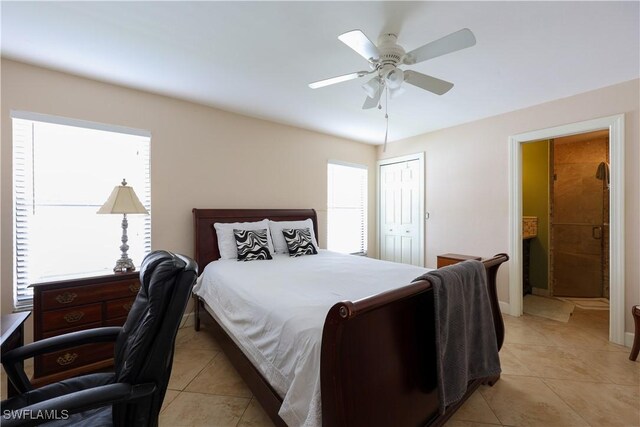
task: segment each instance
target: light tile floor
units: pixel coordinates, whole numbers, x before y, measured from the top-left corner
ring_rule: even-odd
[[[207,331],[207,327],[204,323],[200,332],[195,332],[192,327],[180,329],[177,340],[172,373],[160,418],[160,425],[168,427],[191,426],[213,426],[218,427],[229,426],[250,427],[273,426],[268,417],[226,357],[221,351],[211,334]]]
[[[448,422],[447,427],[520,426],[640,426],[640,362],[628,361],[629,349],[608,342],[608,312],[577,309],[567,324],[529,315],[518,318],[504,316],[506,331],[505,343],[500,353],[503,372],[501,379],[492,387],[482,386]],[[160,418],[160,425],[167,427],[190,426],[215,426],[260,427],[273,425],[241,378],[237,374],[204,325],[198,334],[191,327],[179,330],[172,374]],[[3,377],[2,390],[6,390]]]
[[[608,342],[608,312],[577,309],[567,323],[526,315],[519,318],[504,316],[506,331],[505,343],[500,353],[503,372],[501,379],[494,387],[482,386],[449,421],[447,427],[518,426],[640,426],[640,362],[628,361],[629,349]],[[177,340],[174,369],[160,420],[161,426],[227,426],[258,427],[273,425],[205,328],[197,333],[190,328],[181,329]]]

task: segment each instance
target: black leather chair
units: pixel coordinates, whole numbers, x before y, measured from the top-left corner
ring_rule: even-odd
[[[49,426],[67,425],[92,427],[103,426],[156,426],[171,372],[176,334],[197,276],[197,264],[191,259],[165,251],[154,251],[144,259],[140,272],[141,287],[123,327],[105,327],[71,333],[38,341],[13,350],[2,355],[2,362],[9,378],[21,394],[1,402],[1,426],[24,426],[45,424]],[[91,374],[69,379],[34,390],[18,362],[44,353],[82,344],[115,341],[115,372]],[[51,421],[47,417],[67,418]]]

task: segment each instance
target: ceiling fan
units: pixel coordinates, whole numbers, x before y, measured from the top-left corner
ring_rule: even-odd
[[[391,99],[405,91],[401,84],[404,82],[439,95],[446,93],[454,86],[452,83],[411,70],[403,70],[397,67],[401,65],[411,65],[466,48],[476,44],[475,36],[469,29],[465,28],[408,52],[397,44],[397,35],[389,33],[383,35],[379,38],[377,47],[361,30],[350,31],[338,36],[340,40],[356,52],[369,61],[370,71],[360,71],[314,82],[309,84],[310,88],[314,89],[374,74],[373,78],[363,85],[367,97],[362,108],[369,109],[379,105],[382,94],[386,88]]]

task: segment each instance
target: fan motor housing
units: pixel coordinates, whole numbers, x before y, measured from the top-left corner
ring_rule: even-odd
[[[378,63],[382,66],[389,65],[396,66],[401,63],[403,58],[405,55],[405,50],[397,44],[397,37],[395,34],[387,33],[379,37],[378,44],[379,58]]]

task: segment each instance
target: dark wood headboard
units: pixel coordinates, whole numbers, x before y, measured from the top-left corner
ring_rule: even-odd
[[[194,229],[195,259],[199,267],[199,271],[203,271],[206,265],[210,262],[220,258],[216,231],[213,225],[215,223],[248,222],[252,222],[259,221],[266,218],[276,221],[293,221],[304,220],[310,218],[313,223],[314,232],[317,240],[318,236],[318,228],[316,211],[313,209],[201,209],[195,208],[192,210],[194,219]]]

